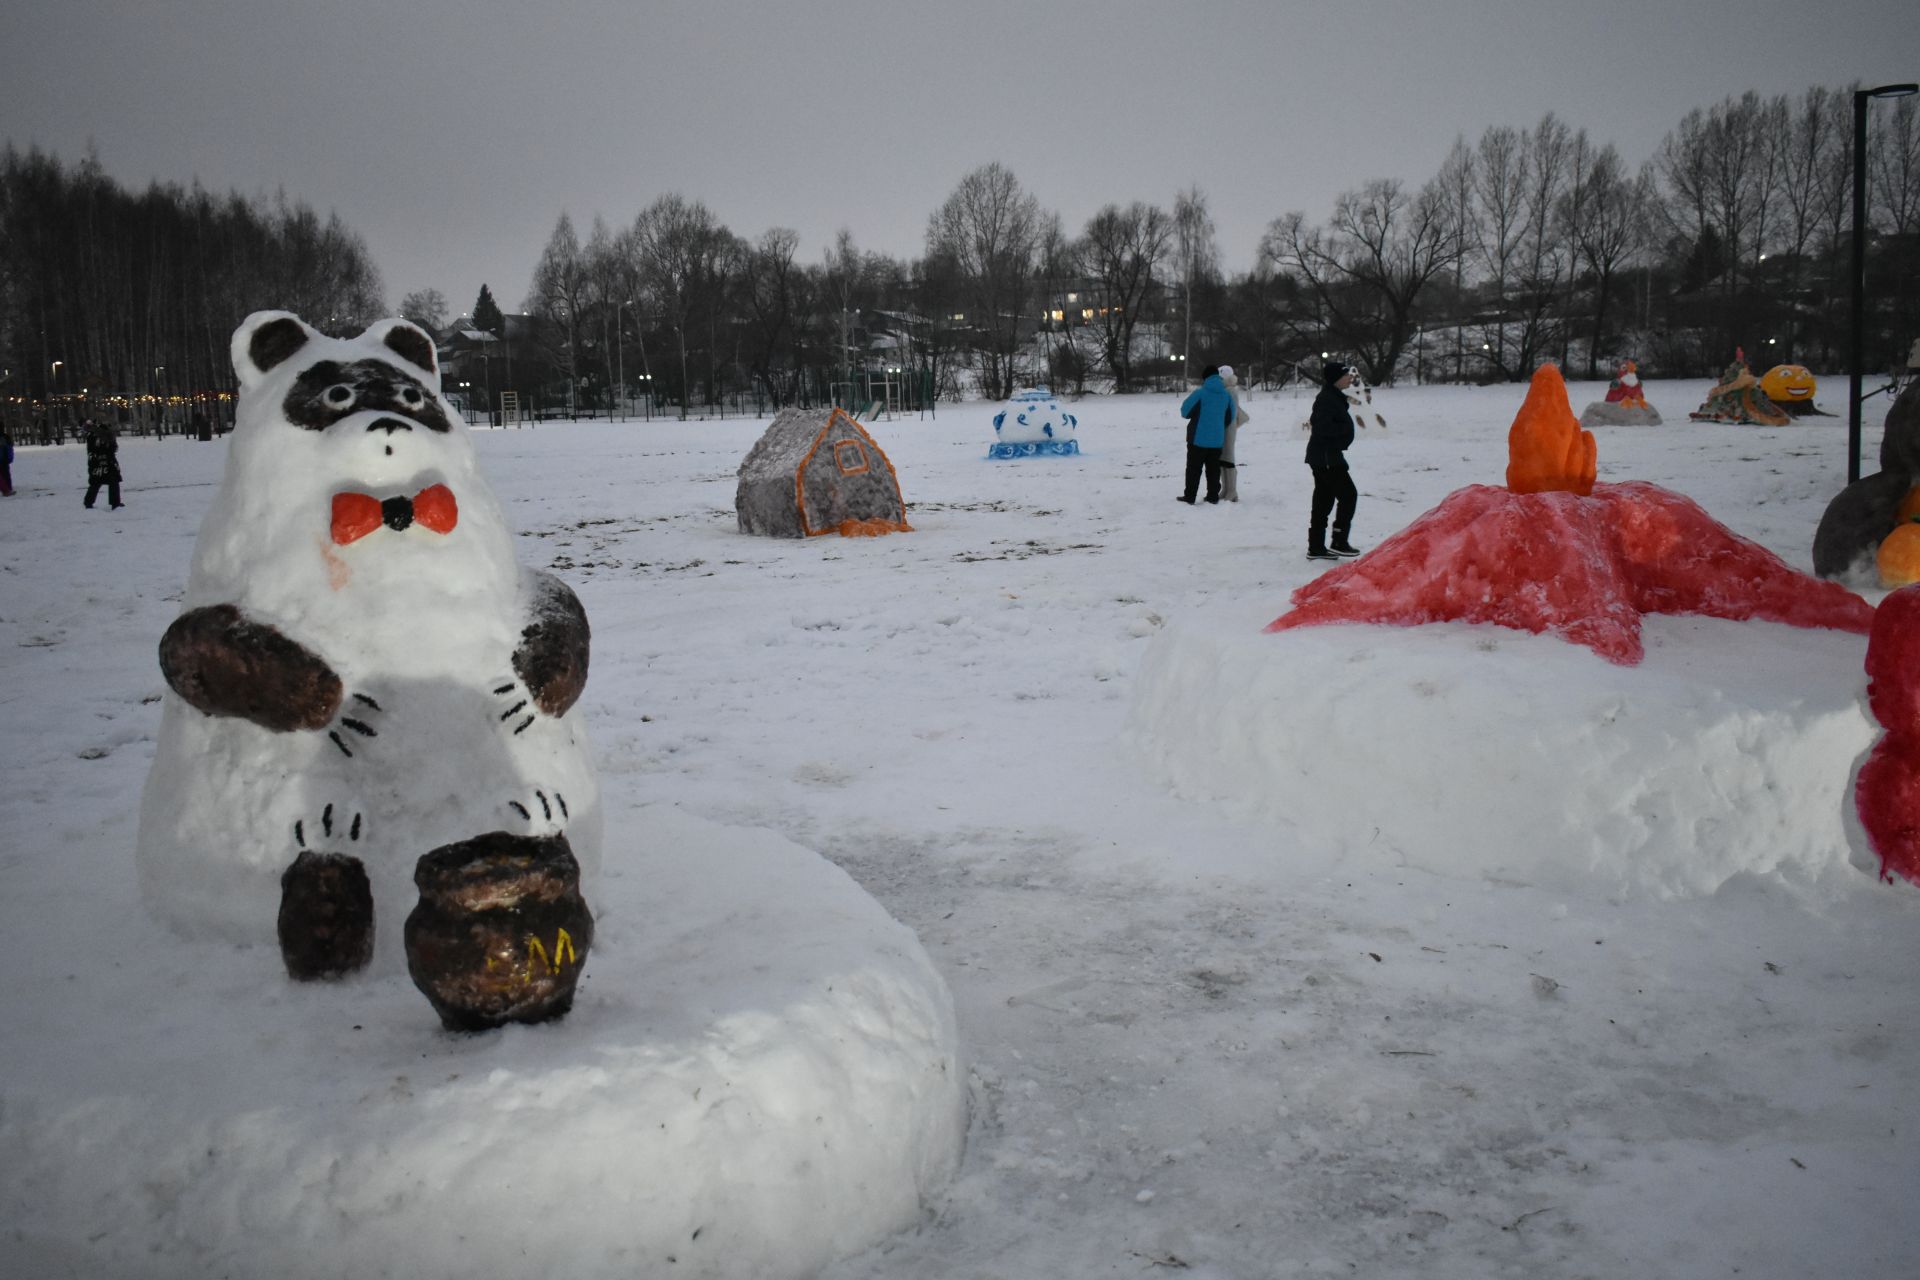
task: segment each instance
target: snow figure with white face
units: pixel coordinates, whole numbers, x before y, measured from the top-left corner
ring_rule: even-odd
[[[589,630],[580,602],[560,580],[516,565],[512,538],[456,412],[442,396],[433,340],[409,322],[385,319],[351,340],[325,337],[287,312],[259,312],[240,325],[231,346],[241,393],[222,486],[199,532],[183,611],[159,646],[170,691],[141,811],[137,861],[146,900],[181,931],[263,943],[277,934],[288,970],[295,978],[329,977],[396,960],[417,864],[431,851],[444,873],[450,845],[482,838],[533,862],[564,862],[567,876],[597,870],[601,821],[597,784],[576,702],[587,678]]]
[[[1017,392],[993,418],[996,441],[989,451],[989,458],[1009,458],[1045,455],[1068,456],[1080,453],[1076,438],[1078,424],[1076,415],[1068,411],[1046,387]]]

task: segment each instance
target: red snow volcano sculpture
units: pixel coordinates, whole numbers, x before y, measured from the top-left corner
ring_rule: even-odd
[[[1339,621],[1407,626],[1442,621],[1492,623],[1535,633],[1552,632],[1621,665],[1636,665],[1644,655],[1639,620],[1648,612],[1769,621],[1866,633],[1873,624],[1874,609],[1845,588],[1800,574],[1768,550],[1731,532],[1685,496],[1646,482],[1594,483],[1593,436],[1578,430],[1557,368],[1542,366],[1510,435],[1509,488],[1473,484],[1461,490],[1368,553],[1295,590],[1292,609],[1265,628],[1270,632]]]
[[[1884,598],[1874,617],[1866,657],[1869,706],[1886,731],[1858,772],[1855,794],[1856,808],[1874,851],[1881,859],[1881,878],[1891,881],[1894,873],[1920,884],[1920,584],[1901,588]]]

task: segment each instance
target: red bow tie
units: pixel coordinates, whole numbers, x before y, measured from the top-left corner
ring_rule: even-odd
[[[383,524],[399,532],[415,522],[436,533],[449,534],[457,523],[458,511],[454,494],[445,484],[434,484],[409,499],[403,496],[381,499],[365,493],[345,492],[334,495],[332,503],[331,537],[336,544],[347,545],[371,533]]]

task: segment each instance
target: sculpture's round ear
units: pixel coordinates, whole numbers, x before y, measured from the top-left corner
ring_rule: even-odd
[[[256,312],[247,317],[235,332],[231,344],[231,359],[242,389],[250,388],[260,382],[268,372],[294,355],[319,335],[290,312],[271,310]]]
[[[381,344],[428,377],[434,390],[439,390],[440,371],[437,360],[436,346],[431,336],[418,326],[406,320],[397,318],[378,321],[362,333],[362,339],[370,339]]]

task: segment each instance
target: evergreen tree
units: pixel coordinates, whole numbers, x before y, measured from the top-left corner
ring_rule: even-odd
[[[483,283],[472,311],[472,319],[476,329],[491,333],[497,336],[504,337],[504,318],[487,285]]]

